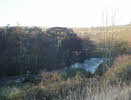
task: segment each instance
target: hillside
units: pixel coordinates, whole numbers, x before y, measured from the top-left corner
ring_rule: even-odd
[[[89,34],[96,35],[102,32],[106,31],[110,32],[111,31],[118,33],[117,38],[120,39],[127,41],[131,44],[131,38],[130,40],[131,36],[131,25],[120,25],[118,26],[112,26],[114,27],[110,26],[105,28],[103,27],[99,27],[85,28],[71,28],[75,31],[74,32],[81,34],[80,33],[84,35]]]

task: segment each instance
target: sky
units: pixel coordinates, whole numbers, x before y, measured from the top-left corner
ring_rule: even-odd
[[[66,27],[93,27],[107,25],[112,25],[112,22],[114,19],[115,25],[119,25],[128,24],[131,22],[131,11],[130,13],[131,7],[131,0],[0,0],[0,26],[5,26],[8,24],[10,24],[12,26],[20,25],[21,26],[36,26],[53,27],[57,26]]]

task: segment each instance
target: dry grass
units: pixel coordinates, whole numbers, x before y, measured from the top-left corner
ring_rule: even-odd
[[[107,29],[106,33],[111,32],[111,31],[115,33],[117,33],[117,39],[123,40],[124,41],[128,41],[131,48],[131,25],[123,25],[121,26],[114,26],[106,27],[106,29],[103,27],[89,28],[73,28],[73,30],[77,33],[79,34],[77,35],[83,35],[83,36],[91,34],[93,34],[89,37],[91,37],[91,39],[97,42],[99,40],[97,36],[100,34],[98,33],[102,33]]]
[[[78,91],[74,93],[69,93],[71,94],[64,99],[60,98],[59,100],[131,100],[131,86],[125,86],[121,87],[119,86],[111,87],[113,86],[109,86],[107,87],[105,88],[107,89],[102,89],[102,91],[98,91],[96,88],[95,90],[93,88],[85,88],[87,87],[84,88],[86,89],[83,89],[82,93]],[[92,92],[92,89],[94,90],[95,92],[93,92]]]
[[[113,66],[110,68],[108,70],[104,75],[103,77],[97,76],[96,76],[92,78],[83,78],[79,76],[79,74],[72,78],[64,79],[62,77],[58,72],[48,73],[44,73],[43,76],[42,80],[40,84],[41,85],[33,86],[27,90],[26,88],[26,90],[15,87],[9,88],[6,87],[5,90],[3,87],[0,93],[0,97],[6,98],[2,100],[131,100],[131,55],[124,55],[119,57],[114,61],[114,62]],[[3,94],[5,94],[6,92],[7,96]],[[114,84],[111,83],[114,82]],[[116,81],[111,81],[114,80]]]
[[[131,77],[131,55],[123,55],[119,57],[114,61],[114,62],[113,66],[110,68],[108,70],[105,74],[104,76],[107,81],[113,81],[111,82],[118,81],[125,81],[123,82],[130,81],[131,79],[130,75]]]

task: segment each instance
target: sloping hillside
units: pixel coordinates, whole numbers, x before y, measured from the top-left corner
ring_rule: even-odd
[[[122,25],[120,26],[111,26],[104,28],[106,27],[100,27],[86,28],[73,28],[73,29],[75,32],[80,34],[81,33],[83,35],[90,34],[94,35],[98,35],[100,33],[105,31],[110,32],[112,31],[117,33],[117,38],[120,39],[127,41],[131,44],[131,25]]]

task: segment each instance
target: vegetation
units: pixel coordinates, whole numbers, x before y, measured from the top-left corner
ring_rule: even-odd
[[[74,30],[62,27],[55,27],[44,30],[42,28],[34,27],[2,27],[0,30],[0,76],[7,76],[7,78],[22,77],[24,76],[27,70],[30,70],[32,77],[38,75],[38,76],[31,79],[26,82],[7,82],[5,78],[4,79],[0,79],[0,99],[5,100],[131,100],[131,65],[130,44],[129,40],[124,40],[117,38],[120,36],[114,37],[115,38],[110,37],[113,33],[108,34],[108,32],[103,35],[103,31],[101,34],[90,35],[87,33],[78,34],[74,28]],[[106,59],[104,61],[93,74],[84,70],[80,68],[72,69],[68,66],[76,62],[82,62],[83,60],[92,58],[97,57]],[[99,28],[93,28],[92,32],[96,32]],[[108,26],[108,30],[112,30],[112,28]],[[117,30],[122,29],[117,27]],[[100,35],[105,37],[100,38]],[[4,84],[1,85],[2,80]],[[66,69],[63,67],[67,66]],[[85,32],[88,31],[84,29]]]
[[[83,61],[86,57],[85,52],[88,52],[83,49],[83,40],[76,35],[71,29],[65,28],[56,27],[47,29],[48,30],[44,31],[40,28],[36,27],[27,28],[29,27],[2,27],[4,28],[0,28],[0,56],[1,54],[0,61],[0,75],[6,76],[11,75],[19,75],[23,74],[27,71],[25,70],[30,70],[32,74],[33,73],[40,73],[38,72],[42,69],[50,70],[61,69],[66,66],[68,66],[75,62],[79,62]],[[88,41],[90,41],[89,38]]]
[[[89,77],[90,74],[89,74],[83,70],[81,69],[77,69],[69,73],[67,70],[66,79],[65,77],[65,73],[61,72],[43,72],[41,82],[37,84],[32,83],[24,83],[20,84],[12,85],[11,84],[9,88],[5,87],[2,87],[1,90],[1,98],[5,98],[5,100],[9,100],[7,99],[14,100],[61,100],[68,100],[72,99],[77,100],[96,100],[100,99],[103,100],[107,99],[112,100],[118,100],[116,99],[123,100],[130,100],[131,98],[130,96],[131,92],[131,77],[130,79],[131,72],[130,68],[131,68],[130,64],[131,56],[129,55],[122,55],[115,60],[114,63],[103,76],[96,76],[94,73],[94,77],[92,74],[93,77]],[[72,73],[77,73],[72,75]]]
[[[124,83],[129,82],[131,81],[131,76],[130,78],[131,74],[131,55],[123,55],[119,57],[114,61],[114,62],[113,66],[110,68],[108,70],[105,74],[104,76],[106,77],[104,78],[110,82],[114,82],[112,83],[119,82],[123,82],[121,83],[126,82]]]

